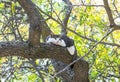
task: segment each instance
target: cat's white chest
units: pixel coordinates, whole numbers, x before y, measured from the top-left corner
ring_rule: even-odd
[[[74,55],[75,53],[75,46],[73,45],[74,46],[67,47],[67,49],[71,55]]]

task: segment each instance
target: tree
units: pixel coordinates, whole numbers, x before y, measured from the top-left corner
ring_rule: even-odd
[[[90,79],[93,80],[100,78],[104,80],[107,80],[104,78],[111,77],[117,77],[119,78],[118,72],[119,68],[119,59],[117,58],[119,54],[119,50],[118,49],[120,46],[113,38],[117,35],[113,34],[115,35],[113,36],[109,36],[115,32],[120,29],[120,25],[116,23],[114,18],[112,17],[119,17],[119,8],[117,8],[117,0],[112,2],[113,5],[118,15],[114,15],[111,10],[109,5],[108,0],[103,0],[104,5],[91,5],[95,2],[89,1],[85,1],[85,2],[81,0],[79,5],[74,5],[75,1],[63,0],[60,1],[62,2],[51,0],[46,1],[48,0],[39,1],[33,0],[34,1],[28,0],[18,0],[16,1],[12,0],[12,2],[5,0],[7,1],[1,1],[1,14],[6,20],[2,21],[1,19],[2,30],[1,31],[2,35],[10,34],[14,35],[9,37],[11,38],[5,36],[3,42],[0,43],[1,47],[0,48],[0,57],[12,56],[8,58],[11,63],[8,63],[10,67],[10,75],[7,75],[6,81],[10,79],[8,78],[14,78],[16,77],[11,75],[15,75],[15,64],[16,57],[13,58],[13,56],[19,56],[25,58],[27,58],[32,65],[33,66],[32,69],[34,69],[37,74],[42,80],[42,82],[45,82],[45,77],[43,72],[48,73],[48,68],[46,72],[46,68],[48,67],[48,61],[45,68],[42,72],[40,71],[44,68],[38,68],[38,66],[36,59],[43,58],[41,59],[45,58],[54,59],[51,62],[56,72],[51,75],[50,76],[50,80],[53,81],[59,81],[58,77],[64,82],[89,82],[88,76],[88,72],[89,68],[91,74]],[[66,48],[49,44],[44,43],[45,39],[50,33],[57,33],[66,34],[69,36],[73,34],[75,34],[73,38],[74,38],[76,46],[77,51],[76,55],[80,56],[82,57],[77,57],[76,60],[72,61],[73,57],[73,56],[69,55],[69,54]],[[25,25],[26,21],[29,22],[29,35],[27,35],[23,36],[23,33],[20,33],[20,25]],[[94,11],[95,13],[95,8],[93,12],[94,7],[102,7],[106,10],[107,16],[108,14],[108,18],[107,22],[106,19],[102,17],[103,18],[100,17],[104,11],[97,11],[98,13],[93,14]],[[69,66],[71,65],[74,64],[73,70],[69,70]],[[23,62],[22,63],[19,67],[22,71],[22,66],[26,67],[25,66]],[[111,59],[115,60],[117,64],[117,65],[114,63],[112,64],[111,63]],[[108,28],[104,28],[108,22],[109,19],[109,24]],[[99,60],[105,63],[100,66],[98,65],[100,65]],[[12,37],[16,41],[12,41],[8,42]],[[78,45],[82,45],[86,48],[79,48],[80,46]],[[23,26],[22,26],[25,31],[28,28]],[[111,56],[115,55],[115,57],[108,56],[108,55],[108,51]],[[117,68],[117,71],[112,70],[114,67]],[[107,54],[107,55],[101,56],[98,54]],[[106,68],[107,64],[110,69],[105,69]],[[108,72],[104,72],[104,70],[111,70]],[[103,38],[101,38],[97,37],[98,35]],[[109,73],[111,72],[115,72],[113,74]],[[88,65],[88,61],[90,65],[89,67]],[[2,77],[4,74],[1,73]],[[8,15],[8,17],[6,13],[10,14]],[[55,28],[57,27],[62,27],[60,28]],[[6,42],[5,42],[6,39],[8,41]],[[73,7],[77,6],[77,8]],[[103,59],[99,59],[99,57],[101,58]],[[31,67],[27,67],[27,68],[31,68]],[[83,6],[80,8],[78,7]],[[71,28],[74,27],[75,25],[75,28]],[[97,14],[100,13],[100,15]],[[109,64],[110,63],[111,65],[108,65]],[[77,9],[78,11],[75,10]],[[107,30],[108,32],[105,31]],[[104,30],[104,35],[103,33]],[[82,44],[79,43],[81,42]],[[102,52],[103,49],[103,53]]]

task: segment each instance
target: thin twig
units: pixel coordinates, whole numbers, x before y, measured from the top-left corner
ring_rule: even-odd
[[[68,5],[68,6],[72,6],[72,7],[76,6],[80,6],[91,7],[104,7],[104,5],[97,5],[85,4],[76,4],[72,5]]]
[[[42,82],[45,82],[44,78],[40,71],[39,70],[38,68],[37,70],[37,66],[34,60],[32,59],[28,59],[31,64],[32,64],[34,69],[35,69],[39,76],[42,80]]]

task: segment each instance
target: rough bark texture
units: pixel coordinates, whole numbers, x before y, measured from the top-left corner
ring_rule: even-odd
[[[29,35],[29,39],[30,45],[34,46],[39,44],[40,42],[40,36],[42,29],[41,25],[42,25],[40,21],[40,18],[39,13],[40,12],[36,11],[36,7],[32,2],[31,0],[18,0],[18,1],[20,4],[24,9],[28,16],[30,24]]]
[[[11,56],[21,56],[25,58],[33,58],[31,59],[46,58],[55,59],[59,61],[63,62],[62,66],[59,65],[59,67],[62,67],[59,69],[55,71],[57,71],[62,70],[67,64],[71,63],[71,61],[73,57],[73,56],[70,55],[66,48],[65,48],[51,44],[42,43],[37,46],[29,48],[28,43],[24,42],[25,43],[21,42],[10,42],[4,43],[6,42],[1,42],[0,45],[0,57]],[[88,63],[83,60],[81,60],[77,62],[74,65],[73,72],[74,70],[74,77],[73,75],[71,79],[71,75],[67,72],[69,71],[61,72],[63,73],[58,76],[63,75],[61,76],[64,82],[89,82],[88,77]]]
[[[79,59],[79,61],[75,63],[74,68],[75,74],[72,82],[89,82],[88,76],[89,66],[87,62],[81,59],[80,61]]]
[[[1,42],[0,45],[0,57],[11,56],[21,56],[25,58],[30,58],[34,59],[41,58],[48,58],[55,59],[65,62],[63,63],[68,63],[66,64],[70,63],[70,62],[72,58],[72,57],[67,50],[67,49],[62,47],[50,44],[42,43],[37,46],[29,48],[28,43],[24,42],[8,42],[4,43],[6,42]]]

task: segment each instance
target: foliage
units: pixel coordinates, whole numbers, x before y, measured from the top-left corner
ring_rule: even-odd
[[[109,21],[106,13],[103,6],[101,6],[102,2],[98,0],[92,1],[94,0],[71,0],[73,7],[68,23],[67,27],[73,30],[74,30],[74,32],[68,31],[68,36],[69,36],[74,39],[77,50],[80,57],[87,53],[91,47],[96,43],[92,41],[87,39],[86,38],[86,37],[91,39],[94,40],[99,41],[104,35],[107,32],[108,28]],[[42,82],[43,77],[46,82],[51,82],[54,81],[50,79],[52,75],[53,73],[54,75],[54,69],[52,66],[50,61],[45,59],[32,60],[26,59],[19,57],[2,57],[4,58],[0,58],[0,72],[3,77],[0,78],[4,78],[8,81],[13,82]],[[91,81],[103,81],[105,80],[111,82],[119,82],[120,78],[120,51],[119,47],[110,45],[107,45],[103,43],[104,44],[100,44],[92,50],[92,51],[89,55],[85,57],[85,60],[89,62],[89,77]],[[29,20],[26,15],[19,3],[13,0],[12,1],[6,0],[0,0],[0,41],[27,41],[28,38]],[[47,14],[51,16],[52,18],[49,17],[43,13],[42,14],[51,30],[56,34],[60,34],[62,26],[52,19],[53,18],[59,21],[60,22],[64,19],[65,15],[66,4],[61,0],[32,0],[39,8]],[[115,19],[120,19],[119,11],[120,13],[120,6],[119,8],[120,3],[118,3],[120,0],[109,0],[109,4],[113,12],[113,15]],[[112,33],[102,41],[109,43],[113,43],[120,44],[120,31],[118,30]],[[75,34],[76,32],[80,35],[84,36],[85,38],[81,38],[81,37]],[[120,25],[120,20],[118,20],[115,22]],[[56,79],[53,79],[57,81],[55,82],[60,82],[59,78]],[[100,3],[100,6],[95,6],[91,4],[99,5]],[[10,74],[10,76],[6,74],[6,73]],[[35,63],[31,63],[31,61],[33,62]],[[79,2],[80,4],[77,3]]]

